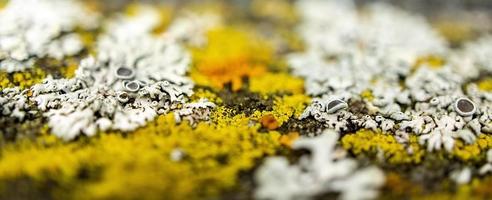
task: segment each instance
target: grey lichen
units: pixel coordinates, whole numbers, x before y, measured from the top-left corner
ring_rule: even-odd
[[[23,120],[28,112],[37,112],[30,110],[29,102],[28,98],[26,94],[28,90],[21,90],[18,88],[6,88],[0,92],[0,116],[4,116],[13,117],[18,119]]]
[[[305,91],[314,97],[313,103],[307,107],[301,118],[311,117],[322,123],[327,127],[346,132],[363,128],[394,133],[399,142],[406,143],[410,134],[420,135],[420,143],[426,145],[429,151],[444,149],[451,151],[454,145],[454,140],[458,138],[470,144],[474,142],[477,135],[490,131],[490,107],[492,98],[490,93],[479,91],[474,84],[466,85],[471,80],[478,78],[479,73],[463,73],[469,69],[488,71],[492,44],[487,37],[467,45],[462,53],[448,48],[444,39],[438,35],[424,19],[384,4],[371,4],[364,8],[364,15],[359,12],[351,1],[346,2],[309,0],[298,2],[297,6],[303,18],[299,30],[307,44],[307,51],[293,54],[288,59],[294,74],[305,79]],[[432,66],[428,63],[418,63],[419,59],[429,56],[446,56],[452,58],[449,62]],[[348,103],[339,106],[347,109],[330,108],[328,101],[335,99]],[[356,103],[365,108],[365,113],[351,112],[351,106]],[[372,99],[366,99],[360,94],[369,92]],[[468,65],[458,61],[462,56]]]
[[[73,79],[47,80],[41,84],[33,86],[33,97],[36,101],[38,106],[49,119],[49,124],[54,134],[66,139],[71,139],[82,133],[90,136],[95,134],[97,130],[115,130],[130,131],[142,126],[159,114],[164,114],[177,107],[177,105],[185,102],[187,97],[191,96],[193,84],[185,75],[190,62],[190,58],[186,51],[177,44],[151,35],[150,31],[156,16],[151,13],[145,13],[134,18],[121,17],[116,19],[108,26],[112,27],[109,32],[101,36],[97,44],[98,53],[96,57],[88,57],[82,61]]]
[[[47,57],[57,59],[77,54],[83,49],[83,45],[79,36],[73,32],[77,27],[81,27],[85,29],[91,29],[98,26],[97,14],[90,12],[84,8],[83,3],[73,0],[11,0],[0,12],[0,70],[4,70],[8,72],[22,71],[24,69],[32,67],[36,59]]]
[[[203,121],[208,121],[210,118],[211,111],[215,106],[215,104],[211,102],[206,99],[201,99],[197,102],[187,103],[183,105],[183,107],[179,109],[174,111],[175,121],[179,123],[183,121],[183,120],[187,120],[192,126],[195,126],[198,122]]]
[[[300,158],[299,162],[291,165],[285,157],[271,157],[266,159],[264,164],[256,172],[255,177],[258,187],[255,192],[255,197],[259,199],[273,199],[278,200],[301,199],[311,199],[318,195],[326,193],[334,193],[339,194],[341,199],[350,200],[371,199],[376,197],[378,193],[377,189],[383,184],[385,180],[383,172],[375,167],[370,167],[360,168],[355,160],[345,157],[346,154],[340,153],[342,150],[336,147],[337,142],[339,137],[337,132],[330,130],[325,130],[322,135],[312,138],[301,138],[295,141],[293,145],[293,149],[306,149],[310,151],[311,155],[305,155]]]
[[[107,25],[107,31],[99,37],[96,48],[97,55],[88,57],[82,60],[73,78],[67,79],[54,79],[50,76],[42,83],[34,85],[30,89],[31,95],[27,96],[24,91],[18,91],[14,89],[5,89],[2,94],[2,105],[3,115],[13,115],[21,118],[24,113],[24,101],[30,101],[34,103],[47,119],[52,132],[63,139],[70,140],[81,134],[91,136],[100,131],[113,130],[130,131],[142,126],[160,114],[164,114],[176,109],[177,122],[187,118],[193,124],[201,120],[206,120],[215,104],[205,101],[188,104],[184,104],[192,94],[193,82],[185,76],[191,61],[189,54],[176,40],[166,37],[153,35],[151,31],[157,25],[159,17],[157,11],[147,7],[146,11],[134,16],[116,15]]]

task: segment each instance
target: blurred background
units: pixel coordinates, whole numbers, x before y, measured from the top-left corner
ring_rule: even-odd
[[[376,2],[383,2],[391,4],[411,12],[421,14],[438,27],[444,29],[443,31],[451,31],[454,27],[454,31],[462,33],[466,31],[472,31],[468,34],[474,34],[486,32],[492,32],[492,0],[359,0],[355,3],[362,7],[366,4]],[[271,2],[295,3],[295,0],[274,0],[270,1],[258,0],[144,0],[140,1],[130,0],[88,0],[109,12],[123,9],[127,4],[136,2],[161,3],[179,7],[190,4],[208,4],[212,3],[219,4],[225,4],[233,6],[240,11],[246,11],[251,9],[252,5],[265,4],[271,4]]]

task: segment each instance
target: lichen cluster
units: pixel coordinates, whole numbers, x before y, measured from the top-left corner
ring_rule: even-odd
[[[34,0],[0,1],[0,199],[312,199],[492,199],[492,36],[463,21],[439,20],[431,21],[422,16],[385,3],[360,3],[356,1],[318,0],[293,1],[289,0],[250,1],[164,2],[147,3],[118,1]]]

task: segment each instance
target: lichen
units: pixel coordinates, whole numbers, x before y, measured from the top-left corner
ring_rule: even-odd
[[[228,27],[223,27],[210,30],[207,35],[207,45],[202,48],[196,48],[192,49],[192,53],[194,60],[195,66],[191,71],[190,75],[196,84],[218,88],[223,88],[225,83],[232,83],[232,89],[237,92],[242,86],[244,77],[252,77],[261,75],[266,72],[266,65],[272,57],[271,47],[267,43],[248,31],[242,31],[238,28]]]
[[[0,68],[0,199],[250,199],[257,198],[300,199],[490,199],[492,181],[492,77],[492,36],[488,33],[481,35],[475,24],[448,23],[438,18],[428,18],[382,2],[360,3],[356,1],[304,0],[173,2],[122,2],[45,0],[0,1]],[[12,12],[24,8],[28,12]]]
[[[78,1],[47,1],[43,0],[29,1],[19,1],[13,0],[8,2],[4,9],[0,13],[0,24],[3,28],[0,31],[0,69],[7,72],[18,72],[33,67],[38,58],[53,58],[61,61],[65,56],[74,56],[81,52],[84,48],[79,35],[75,33],[75,28],[82,28],[86,30],[93,29],[98,26],[98,15],[84,7],[83,3]]]
[[[202,88],[198,88],[196,89],[195,89],[193,94],[190,98],[190,100],[194,102],[199,100],[200,99],[204,98],[216,104],[220,104],[223,102],[221,98],[217,96],[217,94],[210,90]]]
[[[417,58],[415,62],[413,67],[415,68],[420,67],[428,67],[434,69],[438,69],[442,67],[442,66],[446,64],[444,59],[438,56],[434,55],[426,55],[428,56],[424,56]]]
[[[255,180],[258,186],[255,192],[255,198],[260,199],[286,200],[297,199],[309,199],[321,194],[332,193],[336,193],[340,194],[339,198],[345,200],[355,199],[374,198],[378,195],[378,189],[384,182],[384,173],[378,168],[373,166],[363,167],[358,167],[358,163],[350,158],[346,158],[336,147],[338,139],[338,134],[331,130],[325,130],[323,134],[316,137],[310,138],[303,137],[295,141],[292,146],[295,149],[306,149],[312,153],[308,156],[302,156],[299,163],[290,164],[286,158],[282,157],[271,157],[266,159],[256,172],[255,176]]]
[[[214,114],[214,124],[199,123],[194,130],[187,123],[176,124],[172,114],[161,116],[146,126],[126,136],[112,133],[105,133],[89,140],[82,140],[67,144],[60,141],[51,135],[47,135],[34,141],[25,141],[14,144],[9,144],[2,149],[0,163],[0,179],[4,181],[20,177],[27,177],[40,182],[51,180],[60,184],[73,186],[66,195],[78,199],[94,198],[99,199],[116,198],[120,199],[149,198],[188,199],[215,195],[234,186],[237,182],[238,173],[253,167],[256,159],[275,153],[276,149],[279,145],[279,134],[275,132],[263,134],[257,132],[258,126],[249,126],[249,119],[242,115],[228,117],[225,109],[219,109]],[[175,161],[171,160],[170,153],[177,148],[185,155],[181,160]],[[79,175],[84,172],[88,172],[89,181],[80,180]],[[58,192],[64,188],[59,188]]]
[[[485,152],[492,147],[492,136],[491,136],[487,134],[482,134],[477,137],[477,138],[476,142],[472,144],[467,144],[460,140],[456,140],[455,147],[453,148],[452,155],[461,160],[465,162],[470,161],[476,162],[483,161],[485,157]]]
[[[44,78],[46,78],[46,73],[39,67],[35,67],[19,72],[15,72],[9,73],[4,71],[0,71],[0,90],[2,90],[6,88],[18,87],[21,89],[25,89],[29,88],[35,84],[40,83],[41,83]]]
[[[292,118],[299,118],[306,106],[310,102],[310,98],[305,95],[301,94],[296,95],[277,97],[274,101],[274,105],[272,111],[255,111],[251,117],[253,119],[260,121],[266,116],[271,116],[268,118],[274,119],[275,123],[279,123],[274,127],[279,127],[289,119]]]
[[[476,30],[473,29],[472,25],[465,22],[455,21],[438,21],[435,25],[435,26],[439,33],[449,41],[452,46],[457,47],[461,45],[467,41],[474,38],[476,35]]]
[[[492,92],[492,78],[487,78],[480,80],[478,83],[478,88],[483,91],[490,92]]]
[[[362,154],[370,156],[382,162],[387,162],[393,164],[401,164],[410,163],[419,164],[425,154],[425,152],[417,141],[417,137],[412,136],[408,145],[405,145],[398,142],[393,135],[369,130],[360,130],[353,134],[347,134],[341,138],[341,143],[343,147],[356,155],[360,155]]]
[[[172,17],[174,14],[174,10],[168,5],[162,4],[158,4],[160,5],[151,6],[159,12],[159,19],[157,25],[153,28],[152,33],[156,35],[160,35],[165,32],[167,28],[172,21]],[[133,17],[138,16],[142,12],[146,12],[146,8],[147,10],[150,5],[148,5],[140,3],[133,2],[125,6],[124,10],[124,14],[128,16]]]
[[[290,75],[285,73],[267,73],[260,76],[252,77],[250,80],[250,90],[254,92],[258,92],[263,94],[274,93],[281,93],[302,94],[304,91],[304,81],[301,79]]]

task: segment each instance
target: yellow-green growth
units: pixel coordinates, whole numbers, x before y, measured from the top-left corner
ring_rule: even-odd
[[[253,119],[259,121],[263,116],[268,115],[273,115],[276,120],[280,126],[290,118],[299,118],[306,106],[312,100],[308,96],[301,94],[296,94],[296,95],[280,97],[276,97],[274,101],[273,111],[255,111],[251,117]]]
[[[444,58],[441,57],[436,55],[429,55],[425,56],[422,56],[417,59],[414,64],[413,68],[414,70],[419,67],[428,67],[432,69],[438,69],[442,67],[446,62],[445,62]]]
[[[462,141],[460,140],[456,140],[453,150],[451,154],[457,158],[463,161],[480,161],[484,159],[485,152],[489,149],[492,148],[492,136],[491,136],[487,134],[480,134],[475,142],[475,143],[467,145]]]
[[[79,60],[74,58],[66,58],[64,62],[65,64],[65,66],[61,66],[60,68],[60,72],[64,78],[73,78],[75,75],[75,73],[78,68]]]
[[[194,62],[194,68],[190,71],[190,76],[197,84],[221,89],[227,83],[232,83],[232,89],[236,91],[242,87],[242,79],[245,77],[251,77],[258,76],[266,72],[266,64],[271,60],[273,52],[271,47],[268,43],[252,32],[249,32],[240,28],[226,27],[222,27],[213,29],[207,33],[207,45],[203,48],[195,48],[191,49]]]
[[[384,160],[392,164],[416,163],[420,163],[425,152],[418,144],[418,138],[415,136],[410,136],[410,141],[408,146],[398,143],[393,135],[387,134],[377,131],[377,132],[369,130],[360,130],[353,134],[347,134],[341,139],[341,143],[344,148],[357,155],[362,154],[374,156],[382,155]]]
[[[435,23],[436,30],[453,45],[459,45],[468,40],[473,39],[477,35],[473,29],[472,25],[464,22],[454,21],[442,21]]]
[[[295,77],[290,75],[286,73],[267,73],[263,75],[256,77],[252,77],[250,80],[250,90],[254,92],[258,92],[263,94],[276,93],[285,93],[298,94],[302,94],[304,90],[304,81],[300,78]]]
[[[281,0],[271,0],[267,1],[259,0],[253,0],[250,7],[252,14],[258,17],[271,20],[281,24],[291,25],[297,22],[299,18],[295,8],[293,4],[289,3],[289,1]]]
[[[194,129],[186,123],[176,124],[172,114],[161,116],[146,126],[126,136],[118,133],[107,134],[103,133],[95,137],[68,143],[61,142],[49,135],[42,137],[35,141],[27,141],[9,144],[1,150],[0,169],[0,181],[4,182],[28,177],[36,182],[53,181],[60,185],[67,186],[55,191],[54,197],[61,199],[71,198],[78,199],[190,199],[213,197],[226,190],[233,188],[238,182],[238,174],[254,167],[256,160],[264,156],[274,154],[281,145],[279,141],[279,132],[258,133],[258,125],[251,126],[248,118],[243,115],[230,116],[227,109],[219,106],[213,114],[214,124],[200,123]],[[79,175],[83,170],[88,174],[89,180],[79,180]],[[183,153],[178,159],[171,159],[176,152]]]
[[[492,92],[492,78],[486,78],[484,79],[479,81],[478,84],[478,88],[483,91]]]
[[[9,74],[9,73],[2,71],[0,71],[0,90],[2,89],[14,87],[18,86],[22,89],[26,89],[30,87],[35,84],[42,82],[42,81],[46,76],[45,72],[42,69],[38,67],[34,67],[21,72],[14,72]]]
[[[222,99],[219,97],[213,92],[209,90],[199,88],[201,89],[195,89],[194,93],[191,97],[191,101],[195,102],[203,98],[207,99],[211,102],[218,104],[222,103]]]
[[[374,97],[371,90],[365,89],[367,90],[362,91],[360,95],[362,98],[368,101],[372,101],[374,98]]]

